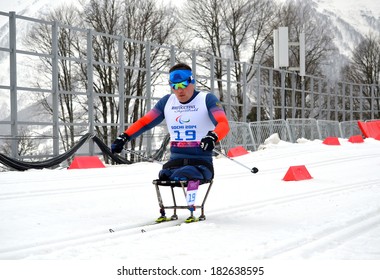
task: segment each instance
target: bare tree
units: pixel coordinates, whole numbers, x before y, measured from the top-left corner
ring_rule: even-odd
[[[214,72],[219,98],[223,103],[224,99],[223,85],[222,81],[223,75],[223,67],[221,58],[224,56],[224,50],[228,42],[227,36],[222,18],[222,10],[225,4],[226,0],[194,0],[185,2],[189,9],[180,10],[180,16],[178,19],[182,26],[182,38],[185,37],[183,45],[179,46],[189,49],[194,48],[199,52],[204,52],[210,55],[212,57],[206,57],[204,62],[205,68],[211,71],[210,66],[209,67],[212,58],[214,62],[212,71]],[[197,82],[206,88],[209,87],[200,81]]]
[[[90,0],[84,7],[82,17],[86,26],[96,31],[92,41],[94,60],[94,82],[92,86],[95,92],[99,94],[98,100],[95,104],[96,114],[96,121],[104,123],[118,123],[119,105],[114,95],[120,90],[118,82],[120,75],[124,76],[125,85],[123,90],[126,97],[124,107],[125,122],[132,123],[142,116],[146,110],[146,103],[143,98],[130,98],[131,96],[138,97],[146,97],[146,71],[142,70],[147,68],[149,60],[149,66],[154,69],[159,70],[167,65],[170,57],[161,55],[159,48],[151,47],[152,42],[161,45],[168,42],[176,23],[171,16],[169,10],[164,7],[158,7],[156,1],[150,0],[139,1],[135,0]],[[98,133],[108,145],[108,138],[114,139],[118,132],[118,127],[96,127]],[[88,79],[87,67],[83,64],[82,71],[82,79],[84,84]],[[124,57],[123,61],[119,61],[120,43],[121,39]],[[150,78],[150,83],[154,84],[158,76],[158,72],[154,72]],[[78,43],[77,47],[85,55],[85,46]],[[120,67],[113,66],[124,64],[125,72],[120,72]],[[132,150],[136,146],[136,139],[132,143]],[[142,145],[143,136],[141,136],[139,146]],[[115,39],[115,35],[120,36]]]
[[[35,141],[34,137],[33,137],[31,132],[26,129],[21,129],[21,131],[16,139],[18,148],[18,154],[16,155],[21,156],[30,155],[34,153],[38,153],[38,146],[40,143]],[[0,146],[0,153],[7,155],[11,155],[11,150],[12,142],[15,140],[11,139],[3,141],[5,142]]]
[[[353,51],[349,64],[343,67],[342,73],[343,79],[356,84],[362,84],[371,85],[373,86],[363,87],[361,93],[364,98],[363,106],[366,106],[368,110],[372,107],[380,109],[379,99],[380,93],[379,89],[380,85],[379,83],[380,75],[380,37],[370,34],[365,37]],[[359,97],[354,105],[355,107],[355,111],[358,111],[360,104]],[[364,115],[364,119],[371,119],[371,115]],[[380,113],[377,109],[378,114],[374,118],[380,118]],[[372,102],[372,94],[374,98],[375,103]]]
[[[83,115],[75,109],[75,105],[78,101],[78,96],[61,92],[70,92],[75,90],[79,86],[75,77],[78,73],[67,58],[73,55],[73,48],[70,47],[76,39],[74,34],[64,28],[60,28],[58,35],[58,55],[63,58],[58,61],[59,72],[58,76],[59,90],[58,98],[60,111],[59,118],[65,124],[62,130],[59,131],[63,147],[65,151],[71,148],[74,144],[76,134],[81,132],[76,131],[72,123],[81,119]],[[27,35],[25,45],[37,52],[50,54],[52,51],[52,34],[51,27],[45,24],[41,24],[32,29]],[[43,19],[50,21],[54,21],[69,25],[77,25],[79,21],[77,9],[72,6],[61,6],[54,10],[47,12]],[[37,87],[44,87],[44,85],[51,83],[52,69],[52,60],[41,56],[41,61],[43,70],[40,75],[44,75],[44,79],[40,76],[37,77]],[[43,105],[47,112],[53,113],[50,94],[41,93],[39,96],[39,102]]]
[[[252,63],[260,61],[268,48],[267,40],[271,33],[271,22],[275,14],[273,1],[261,0],[193,0],[187,2],[192,12],[182,11],[181,16],[181,22],[184,27],[185,33],[188,38],[188,42],[193,41],[195,45],[190,46],[210,54],[215,58],[213,71],[215,76],[219,97],[222,102],[226,101],[222,81],[226,74],[226,67],[224,61],[228,60],[232,61],[232,75],[233,81],[236,85],[236,89],[232,89],[235,93],[233,99],[239,103],[242,101],[242,93],[241,84],[243,77],[242,62],[244,59],[248,62]],[[254,67],[249,66],[244,78],[248,80],[252,79],[254,72]],[[242,108],[237,106],[234,118],[238,121],[242,116]],[[204,63],[210,65],[210,59]]]
[[[225,7],[222,10],[222,16],[224,24],[227,30],[229,41],[229,45],[232,55],[233,66],[232,70],[234,78],[236,82],[236,94],[233,98],[236,103],[243,104],[243,96],[242,87],[243,79],[249,82],[252,78],[256,69],[254,65],[256,60],[261,60],[263,56],[266,52],[269,46],[266,42],[271,35],[273,29],[269,23],[273,21],[275,13],[275,7],[272,1],[260,0],[239,0],[237,1],[226,1]],[[241,121],[243,113],[243,107],[239,106],[235,108],[236,116],[233,118]],[[244,73],[243,71],[243,62],[247,55],[248,54],[249,63]]]
[[[160,49],[150,46],[149,49],[150,58],[147,57],[147,44],[141,42],[151,42],[155,44],[162,45],[169,42],[172,32],[175,27],[175,22],[171,15],[170,10],[164,7],[157,7],[156,1],[152,0],[146,0],[142,1],[136,0],[124,0],[123,11],[124,16],[123,19],[122,30],[128,40],[124,44],[125,56],[125,63],[127,68],[125,77],[126,83],[125,90],[129,96],[144,96],[146,85],[146,72],[131,68],[134,67],[147,68],[147,59],[149,59],[150,67],[159,71],[169,64],[170,57],[161,55]],[[130,116],[127,122],[134,122],[141,116],[143,103],[137,98],[130,115],[129,110],[131,100],[127,99],[125,106],[125,116]],[[152,72],[151,82],[154,83],[158,76],[157,72]]]
[[[124,45],[126,70],[125,75],[125,89],[126,95],[142,97],[146,95],[146,84],[147,82],[146,71],[141,71],[137,68],[147,68],[148,62],[151,69],[158,70],[162,70],[169,65],[170,58],[168,55],[162,54],[161,49],[145,43],[140,42],[150,42],[153,44],[163,45],[170,42],[175,29],[176,22],[172,15],[171,9],[163,6],[158,7],[156,1],[152,0],[146,0],[142,1],[136,0],[124,0],[123,13],[124,13],[122,29],[124,34],[128,39]],[[126,99],[124,106],[124,114],[127,122],[133,123],[142,116],[146,110],[146,102],[142,99],[136,98],[132,104],[132,99]],[[159,72],[151,71],[150,84],[155,84],[159,76]],[[131,145],[133,150],[137,146],[141,147],[143,140],[143,134],[139,140],[141,142],[132,141]]]
[[[73,124],[81,120],[86,120],[88,116],[88,98],[93,98],[83,94],[72,94],[76,91],[81,93],[91,87],[95,93],[94,102],[94,118],[96,123],[118,123],[119,105],[115,97],[120,89],[119,80],[120,75],[124,76],[125,83],[123,91],[126,96],[146,97],[146,74],[147,60],[150,67],[157,70],[149,81],[154,84],[158,76],[158,72],[168,65],[170,57],[163,55],[159,48],[150,46],[153,44],[162,45],[169,41],[172,36],[175,26],[175,22],[168,8],[164,6],[158,7],[155,1],[151,0],[138,1],[134,0],[90,0],[82,3],[82,11],[71,6],[65,6],[49,12],[42,18],[46,20],[59,22],[58,39],[59,73],[59,101],[60,111],[59,118],[64,124],[64,130],[59,130],[66,150],[74,144],[74,137],[78,132],[78,127]],[[30,49],[42,53],[52,53],[52,30],[47,24],[41,24],[30,33],[27,40]],[[135,122],[146,110],[146,103],[143,98],[132,99],[127,97],[124,106],[126,122]],[[87,47],[87,33],[74,27],[93,30],[91,41],[92,51],[93,83],[89,86]],[[106,144],[117,136],[117,126],[95,126],[96,132]],[[47,88],[51,85],[52,65],[52,60],[44,57],[41,59],[46,79],[39,78],[39,83],[46,83]],[[40,101],[48,112],[52,113],[51,99],[49,95],[41,94]],[[120,47],[123,49],[124,59],[119,59]],[[120,64],[125,65],[122,73]]]
[[[94,107],[95,113],[94,118],[96,123],[118,123],[117,117],[118,115],[118,106],[114,96],[118,89],[118,68],[114,66],[124,62],[118,60],[118,40],[110,36],[104,34],[117,35],[121,35],[120,31],[122,24],[122,14],[120,1],[116,0],[90,0],[83,6],[83,10],[81,16],[87,29],[90,28],[96,32],[91,38],[93,58],[93,85],[88,84],[89,77],[87,71],[87,65],[82,64],[82,74],[81,76],[82,82],[87,88],[92,87],[94,91],[97,95],[94,99]],[[100,138],[108,144],[108,136],[112,130],[115,136],[117,128],[112,127],[110,132],[108,126],[95,126],[95,129]],[[87,46],[78,41],[76,48],[85,55],[87,55]],[[87,111],[86,105],[83,109]],[[87,56],[87,60],[92,59]]]

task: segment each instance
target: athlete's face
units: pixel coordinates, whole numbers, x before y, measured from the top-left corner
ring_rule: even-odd
[[[177,98],[181,103],[185,103],[190,100],[194,93],[194,84],[190,83],[186,88],[182,88],[174,89],[172,88],[173,93],[175,94]]]

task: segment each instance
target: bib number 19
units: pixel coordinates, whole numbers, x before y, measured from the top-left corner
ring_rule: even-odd
[[[194,130],[186,130],[184,134],[184,139],[181,135],[181,131],[182,132],[184,131],[174,130],[174,132],[176,135],[175,140],[178,141],[191,141],[196,139],[196,131]]]

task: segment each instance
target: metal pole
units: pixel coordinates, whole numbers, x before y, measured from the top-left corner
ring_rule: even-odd
[[[375,84],[371,85],[371,109],[370,107],[371,113],[371,119],[375,119]]]
[[[214,55],[211,55],[210,62],[210,88],[212,93],[215,93],[215,59]]]
[[[257,108],[256,115],[256,121],[259,122],[261,121],[261,85],[261,68],[259,64],[257,67],[256,77],[257,76],[256,80],[257,82],[257,90],[256,95],[257,93],[256,104]]]
[[[196,56],[196,52],[194,49],[192,52],[192,69],[193,77],[196,81],[197,77],[197,69],[196,58],[197,54]]]
[[[58,22],[54,21],[52,28],[52,95],[53,117],[53,152],[54,156],[59,156],[59,124],[58,109],[59,105],[58,104],[59,86],[58,75],[59,77],[58,62]]]
[[[228,120],[232,120],[232,110],[231,101],[232,103],[231,96],[231,62],[229,58],[227,61],[227,116]]]
[[[308,117],[310,118],[314,118],[314,78],[312,77],[310,77],[310,95],[309,93],[310,99],[310,104]]]
[[[94,133],[94,100],[93,79],[93,53],[92,44],[93,34],[93,30],[89,29],[87,33],[87,74],[88,84],[87,88],[88,108],[89,132],[93,135]],[[89,141],[89,153],[90,155],[94,155],[94,145],[93,141]]]
[[[273,114],[274,109],[273,111],[274,105],[273,98],[274,93],[273,86],[273,69],[270,69],[269,72],[269,120],[273,120],[274,119]]]
[[[286,93],[285,86],[285,73],[284,69],[281,69],[281,118],[285,120],[286,120],[287,116],[286,111],[287,113],[286,106],[286,98],[285,91]]]
[[[11,143],[11,153],[13,158],[18,158],[18,119],[17,110],[18,112],[17,103],[17,65],[16,42],[16,17],[15,12],[9,12],[9,37],[10,59],[10,96],[11,118],[11,135],[13,140]]]
[[[302,77],[301,86],[301,105],[302,109],[301,110],[301,118],[305,119],[305,95],[306,97],[305,88],[305,83],[303,79],[305,77]]]
[[[350,94],[350,121],[353,121],[354,117],[353,116],[353,86],[354,85],[350,84],[350,90],[349,88]]]
[[[359,89],[359,99],[360,97],[359,101],[360,107],[359,109],[360,119],[363,120],[363,102],[364,96],[363,91],[362,84],[360,84]]]
[[[292,72],[291,75],[292,91],[292,103],[291,101],[292,105],[292,118],[296,118],[296,86],[296,77],[294,72]]]
[[[146,46],[146,108],[147,112],[151,110],[151,60],[151,43],[147,41]],[[146,152],[149,156],[151,154],[152,146],[152,139],[153,135],[151,133],[151,136],[147,137],[146,142]]]
[[[242,84],[243,82],[242,91],[243,110],[242,122],[247,122],[248,109],[248,105],[247,88],[247,64],[245,61],[243,64],[243,71]]]
[[[331,108],[331,88],[329,84],[327,86],[327,113],[326,120],[330,120]]]
[[[124,70],[125,72],[124,63],[124,37],[120,36],[118,44],[118,49],[119,71],[118,83],[119,101],[119,116],[120,120],[119,121],[118,134],[122,134],[125,130],[125,112],[124,108],[125,98],[125,89],[124,91],[125,83],[125,77]]]

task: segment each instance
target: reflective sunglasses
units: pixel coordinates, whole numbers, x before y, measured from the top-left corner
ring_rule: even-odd
[[[175,90],[181,89],[185,89],[191,82],[191,78],[190,78],[186,80],[178,83],[175,83],[169,82],[170,87],[174,89]]]

